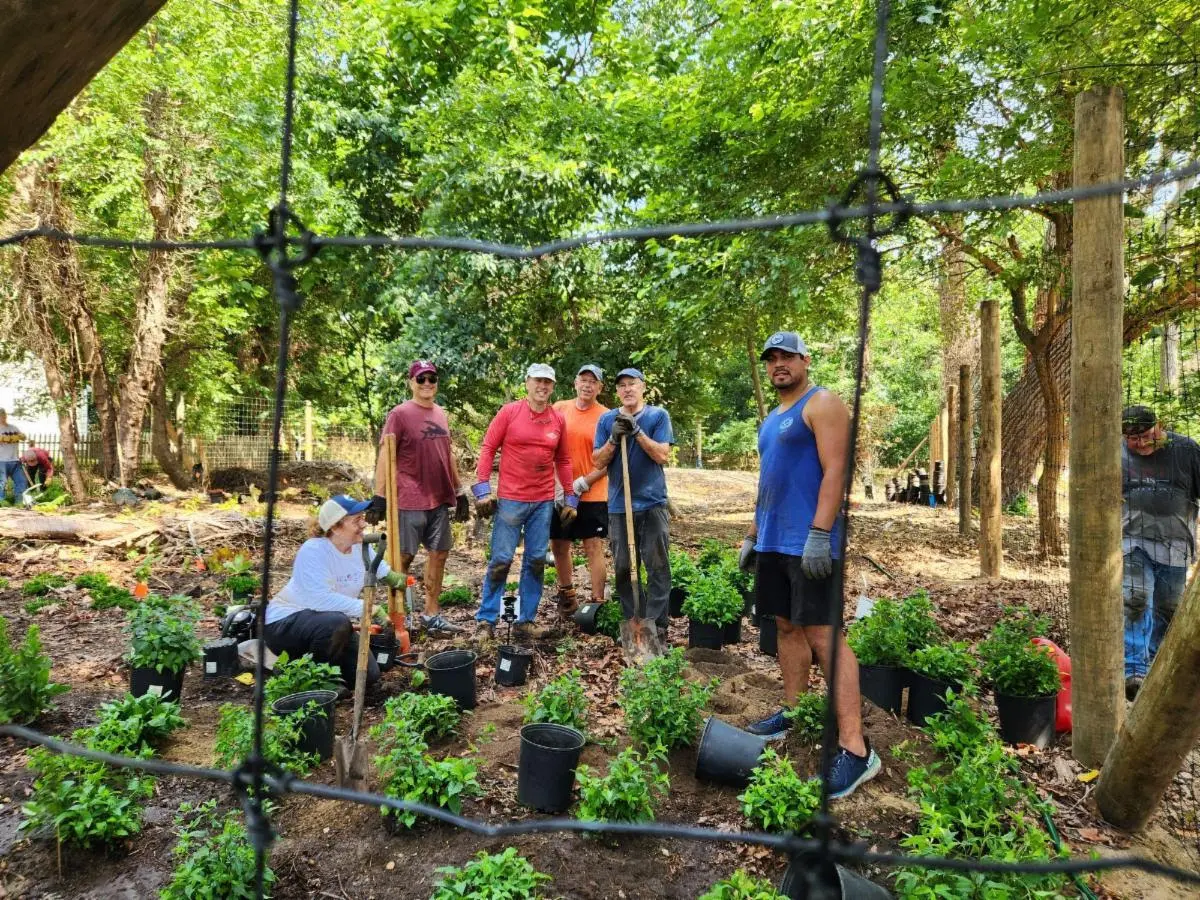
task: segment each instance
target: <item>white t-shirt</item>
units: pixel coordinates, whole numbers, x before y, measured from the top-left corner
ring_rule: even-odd
[[[365,580],[365,571],[362,558],[362,544],[355,544],[344,554],[327,537],[307,539],[296,555],[291,578],[279,593],[275,595],[267,606],[266,624],[277,622],[304,609],[341,612],[349,616],[360,617],[362,613],[361,594]],[[385,560],[380,562],[377,576],[382,579],[391,571]],[[375,558],[375,549],[371,548],[371,558]]]
[[[22,431],[10,422],[0,427],[0,462],[14,461],[19,459],[20,442],[22,435]]]

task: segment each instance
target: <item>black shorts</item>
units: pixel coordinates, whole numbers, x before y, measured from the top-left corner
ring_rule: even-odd
[[[550,535],[551,540],[582,540],[590,538],[606,538],[608,533],[608,504],[604,501],[580,501],[578,508],[578,514],[570,526],[563,526],[557,507],[551,520]]]
[[[835,620],[836,603],[840,603],[840,597],[835,593],[841,586],[842,560],[833,560],[834,569],[830,576],[822,579],[811,579],[802,573],[800,556],[770,552],[761,552],[756,555],[755,578],[755,605],[757,615],[772,615],[802,626],[832,625]]]

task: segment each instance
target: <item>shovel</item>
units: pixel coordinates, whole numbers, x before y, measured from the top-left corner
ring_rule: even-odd
[[[637,554],[628,460],[627,435],[621,435],[621,456],[628,551],[630,560],[631,582],[634,604],[634,616],[621,622],[621,644],[627,663],[631,665],[641,665],[662,654],[656,623],[645,618],[645,601],[640,589],[639,576],[640,562]]]
[[[364,536],[362,547],[365,576],[362,598],[363,606],[358,635],[358,648],[351,730],[349,735],[343,736],[334,747],[334,757],[337,786],[360,791],[367,791],[368,754],[366,743],[358,744],[358,734],[361,726],[367,677],[371,622],[377,583],[377,570],[384,557],[383,537],[379,535]],[[372,542],[381,544],[373,559],[369,549]]]
[[[385,471],[385,487],[387,500],[386,531],[391,540],[385,544],[388,565],[394,571],[398,572],[402,571],[399,534],[399,511],[397,507],[396,440],[393,434],[384,435]],[[400,654],[406,654],[410,652],[411,640],[406,624],[406,599],[399,589],[388,587],[388,615],[395,631]],[[409,584],[413,581],[410,575]]]

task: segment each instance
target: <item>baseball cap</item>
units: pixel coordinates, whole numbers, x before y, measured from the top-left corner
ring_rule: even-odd
[[[769,337],[760,356],[760,360],[765,359],[768,352],[776,349],[808,357],[809,353],[805,343],[796,332],[788,331],[779,331]]]
[[[346,516],[364,512],[370,505],[370,501],[357,501],[345,495],[335,495],[323,503],[318,512],[318,523],[321,530],[328,531]]]
[[[526,377],[531,378],[545,378],[556,382],[555,370],[550,365],[542,363],[534,363],[529,366],[526,373]]]
[[[1133,405],[1125,408],[1122,413],[1122,434],[1127,435],[1133,435],[1140,434],[1154,427],[1157,423],[1157,417],[1152,408],[1142,405]]]
[[[628,367],[619,371],[615,379],[619,381],[623,377],[630,377],[645,381],[645,378],[643,374],[638,368]]]
[[[413,362],[409,368],[408,377],[413,378],[420,374],[431,373],[437,373],[437,368],[433,363],[428,360],[420,359]]]
[[[586,372],[593,374],[598,380],[603,381],[604,375],[603,370],[595,364],[586,364],[581,366],[577,373],[577,376]]]

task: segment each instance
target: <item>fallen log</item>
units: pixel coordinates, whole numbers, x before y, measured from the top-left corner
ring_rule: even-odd
[[[63,542],[96,543],[112,546],[135,541],[158,530],[158,526],[136,521],[122,521],[106,516],[84,514],[72,515],[52,515],[31,511],[9,509],[0,518],[0,538],[10,538],[20,540],[39,540]]]

